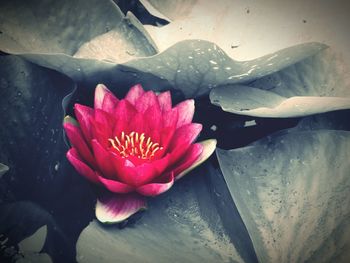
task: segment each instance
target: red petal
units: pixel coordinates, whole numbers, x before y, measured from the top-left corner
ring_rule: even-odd
[[[172,106],[171,95],[170,91],[166,91],[166,92],[161,93],[158,95],[158,99],[161,111],[163,111],[163,112],[171,110]]]
[[[129,133],[129,128],[128,130],[130,120],[132,119],[137,112],[135,108],[129,101],[125,100],[121,100],[116,107],[114,115],[116,119],[116,121],[113,133],[114,135],[118,135],[123,131],[127,133]]]
[[[195,108],[194,104],[194,100],[190,99],[192,100],[186,100],[180,103],[175,107],[178,111],[179,116],[177,124],[177,128],[178,128],[186,124],[188,124],[192,122],[193,117]]]
[[[199,157],[203,151],[203,147],[201,144],[197,143],[192,145],[191,145],[187,152],[185,154],[182,158],[180,162],[175,164],[174,166],[175,166],[173,170],[175,178],[178,179],[177,176],[178,175],[183,171],[191,166]]]
[[[165,192],[166,191],[170,189],[174,182],[174,178],[173,173],[169,173],[160,180],[157,182],[150,183],[137,188],[136,191],[141,194],[145,196],[155,196]]]
[[[178,120],[179,116],[178,111],[176,108],[174,108],[168,111],[164,112],[163,113],[163,127],[168,127],[170,126],[176,128],[176,127]]]
[[[110,156],[117,179],[129,185],[134,185],[134,180],[137,176],[136,170],[135,169],[135,165],[127,159],[123,158],[112,152],[110,152]]]
[[[98,84],[95,89],[94,104],[94,108],[97,109],[102,109],[103,107],[103,101],[106,94],[107,93],[111,93],[106,86],[102,84]]]
[[[134,188],[128,185],[118,181],[114,180],[107,179],[99,175],[98,176],[98,180],[110,191],[116,193],[129,193],[134,191]]]
[[[148,124],[149,130],[149,134],[154,142],[159,142],[160,140],[160,134],[162,126],[162,115],[159,106],[158,102],[157,104],[153,105],[152,105],[145,111],[144,116],[144,122]]]
[[[159,105],[159,103],[156,94],[152,91],[147,91],[149,92],[145,92],[135,103],[135,106],[138,112],[144,113],[150,106],[155,105]]]
[[[146,203],[145,198],[135,193],[128,194],[106,194],[99,197],[96,206],[96,216],[99,221],[103,223],[118,223],[123,221],[140,210],[146,208]]]
[[[104,97],[102,108],[105,111],[111,114],[114,114],[114,111],[119,101],[117,97],[112,93],[111,92],[107,92]]]
[[[88,142],[91,140],[92,136],[92,130],[91,125],[89,119],[93,116],[94,112],[95,111],[91,108],[83,105],[77,104],[75,104],[74,107],[74,111],[78,121],[81,129],[86,141]]]
[[[83,160],[87,162],[90,166],[95,167],[95,161],[91,152],[85,141],[81,132],[80,128],[70,123],[64,123],[64,128],[71,144],[72,144],[74,148],[76,148],[79,153],[80,156],[82,156]]]
[[[137,100],[142,96],[145,92],[140,84],[134,85],[136,86],[131,87],[129,91],[125,97],[125,99],[129,101],[132,105],[135,105]]]
[[[200,132],[202,128],[201,124],[194,123],[190,123],[183,126],[176,130],[176,131],[171,142],[169,148],[168,152],[169,150],[171,153],[171,164],[172,164],[181,158],[182,155],[187,151],[191,144],[196,138]]]
[[[108,148],[109,144],[108,139],[111,138],[111,132],[105,129],[104,130],[104,125],[100,123],[95,121],[94,119],[90,119],[90,121],[92,125],[93,138],[97,139],[97,140],[104,148]]]
[[[115,121],[115,120],[111,115],[104,111],[99,109],[98,109],[96,110],[95,111],[94,118],[96,122],[100,126],[99,129],[102,129],[109,139],[113,137],[113,133],[112,132],[114,127]]]
[[[75,148],[71,148],[66,154],[67,158],[79,174],[84,176],[89,180],[95,183],[99,183],[99,181],[95,172],[87,165],[82,161],[77,150]]]
[[[163,173],[168,166],[169,164],[170,156],[168,153],[168,155],[161,159],[157,160],[147,163],[145,163],[135,167],[136,172],[136,176],[133,176],[132,181],[133,179],[133,185],[138,186],[140,186],[148,183],[152,181]]]
[[[129,127],[130,131],[134,131],[140,133],[138,134],[144,133],[148,135],[149,135],[150,130],[148,125],[149,123],[145,121],[144,114],[140,113],[136,113],[132,119],[130,121]]]
[[[101,145],[96,139],[92,139],[92,146],[96,162],[99,169],[104,176],[111,179],[115,179],[116,177],[115,171],[111,161],[109,152],[104,148]]]

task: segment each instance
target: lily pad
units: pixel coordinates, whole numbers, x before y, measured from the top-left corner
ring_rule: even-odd
[[[219,46],[231,57],[238,60],[253,60],[266,54],[273,53],[284,48],[307,42],[319,42],[328,44],[340,52],[346,62],[350,60],[348,29],[348,15],[350,7],[347,3],[341,0],[336,0],[331,2],[318,0],[285,2],[277,1],[259,1],[245,2],[237,0],[222,0],[218,1],[200,0],[141,0],[146,8],[153,14],[157,15],[149,6],[158,11],[172,21],[164,27],[145,26],[161,51],[164,51],[173,45],[185,39],[201,39],[215,43]]]
[[[288,48],[280,51],[275,54],[270,54],[252,61],[241,62],[233,60],[224,53],[219,47],[212,43],[199,40],[188,40],[177,44],[162,53],[153,56],[136,59],[120,64],[98,60],[83,58],[75,58],[71,56],[62,54],[22,54],[21,56],[33,62],[42,66],[54,69],[67,75],[77,81],[95,84],[102,82],[108,85],[120,85],[120,80],[132,82],[138,81],[143,82],[148,80],[149,84],[155,81],[160,84],[156,86],[152,85],[153,89],[160,90],[171,87],[176,90],[180,90],[186,97],[197,97],[208,93],[214,87],[220,85],[246,82],[270,74],[315,54],[327,46],[317,43],[310,43]]]
[[[249,84],[249,86],[235,85],[229,85],[216,88],[211,91],[210,98],[213,104],[220,106],[225,111],[237,114],[259,117],[297,117],[350,108],[350,95],[349,84],[345,77],[338,59],[331,50],[327,49],[315,55],[275,73],[257,80]]]
[[[9,169],[9,167],[4,164],[0,163],[0,177],[1,179],[2,175],[6,173]]]
[[[202,169],[200,174],[193,174],[179,181],[165,194],[149,201],[148,209],[135,224],[121,229],[117,227],[100,225],[96,220],[92,222],[82,232],[77,243],[77,262],[109,262],[117,260],[119,262],[243,262],[254,262],[251,258],[244,261],[236,249],[230,238],[229,233],[225,230],[212,197],[211,187],[206,186],[205,179],[210,171]],[[232,210],[228,210],[226,205],[227,212],[232,214]],[[245,253],[247,255],[247,245]]]
[[[330,130],[316,130],[314,131],[303,131],[277,135],[266,138],[246,147],[227,151],[218,149],[217,154],[221,168],[230,191],[249,233],[259,260],[263,262],[347,262],[350,256],[350,226],[349,222],[350,204],[349,192],[350,186],[349,167],[350,132]]]
[[[290,48],[250,61],[237,61],[228,56],[221,48],[212,42],[197,40],[189,40],[176,43],[158,55],[155,45],[146,32],[142,24],[129,12],[124,18],[118,7],[107,1],[98,1],[90,0],[92,3],[61,1],[52,6],[41,5],[36,12],[36,5],[22,5],[24,12],[22,16],[12,16],[17,3],[11,4],[7,3],[0,15],[3,24],[0,29],[4,32],[0,37],[4,39],[1,43],[0,49],[5,52],[19,55],[36,64],[56,70],[63,73],[78,82],[93,86],[101,82],[109,86],[120,85],[120,81],[131,83],[142,82],[154,83],[158,91],[171,88],[181,91],[185,97],[194,97],[206,94],[214,87],[220,85],[246,82],[277,71],[316,53],[326,46],[322,44],[310,43]],[[84,26],[92,23],[91,17],[83,14],[65,19],[64,16],[69,14],[81,6],[96,4],[97,11],[94,15],[96,25],[94,29]],[[46,20],[50,26],[56,21],[66,21],[52,25],[52,32],[47,33],[48,27],[45,23],[38,23]],[[32,44],[27,45],[28,38],[20,38],[31,33]],[[38,16],[38,20],[28,21],[34,13]],[[75,31],[82,38],[77,39],[71,36]],[[107,16],[102,12],[108,9]],[[47,44],[48,37],[50,42],[52,46]]]

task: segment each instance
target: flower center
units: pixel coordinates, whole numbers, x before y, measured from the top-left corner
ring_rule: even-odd
[[[129,156],[133,156],[144,159],[151,159],[155,157],[156,152],[163,149],[159,144],[159,143],[153,143],[150,137],[146,137],[144,133],[139,134],[139,133],[133,131],[127,134],[123,131],[120,136],[121,137],[115,136],[112,140],[112,138],[108,139],[112,147],[117,150],[121,157],[125,158]]]

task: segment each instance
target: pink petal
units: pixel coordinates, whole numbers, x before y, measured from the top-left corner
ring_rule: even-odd
[[[173,173],[169,173],[160,180],[157,182],[146,184],[137,188],[136,191],[142,195],[147,196],[155,196],[165,192],[166,191],[170,189],[174,182],[174,177]]]
[[[131,87],[129,91],[125,97],[125,99],[129,101],[132,105],[135,105],[137,100],[142,96],[145,92],[140,84],[134,85],[136,86]]]
[[[89,180],[95,183],[98,183],[99,185],[99,181],[95,172],[87,165],[86,165],[80,157],[79,154],[75,148],[71,148],[66,154],[67,158],[79,174],[84,176]]]
[[[144,122],[148,124],[149,129],[150,129],[148,134],[149,134],[154,142],[159,142],[160,140],[160,133],[162,126],[162,115],[159,106],[158,102],[157,104],[153,105],[152,105],[145,111],[144,116]]]
[[[93,151],[97,165],[102,174],[106,177],[111,179],[115,179],[116,177],[114,168],[111,160],[110,159],[110,153],[104,148],[101,145],[96,139],[92,139],[92,145]]]
[[[106,94],[107,93],[111,93],[108,88],[104,85],[102,84],[98,84],[95,89],[94,104],[94,108],[97,109],[102,109],[103,107],[103,101]]]
[[[129,185],[134,185],[134,180],[137,176],[136,169],[135,171],[135,166],[132,162],[125,158],[123,158],[112,152],[108,152],[110,153],[110,158],[112,162],[114,170],[115,175],[116,173],[117,180],[118,180],[125,183]]]
[[[92,136],[92,130],[91,125],[89,119],[93,116],[94,112],[95,111],[91,108],[80,104],[75,104],[74,107],[74,111],[78,121],[83,134],[86,141],[88,142],[91,140]]]
[[[71,144],[72,144],[74,148],[76,148],[79,153],[80,156],[82,156],[83,160],[87,162],[90,166],[95,167],[95,161],[94,159],[91,151],[87,145],[84,139],[81,131],[80,128],[70,123],[64,123],[64,128]]]
[[[115,135],[119,135],[123,131],[127,133],[130,131],[128,129],[130,120],[136,115],[137,111],[135,108],[129,101],[125,100],[121,100],[116,107],[114,115],[116,119],[116,121],[113,133]]]
[[[154,180],[163,173],[168,166],[169,165],[170,155],[168,155],[161,159],[155,160],[149,163],[145,163],[135,167],[136,174],[137,175],[132,177],[134,187],[135,186],[140,186],[148,183]]]
[[[171,110],[172,106],[171,95],[170,91],[165,91],[167,92],[163,92],[158,95],[158,99],[161,111],[163,111],[163,112]]]
[[[106,194],[98,198],[96,206],[96,216],[99,221],[103,223],[118,223],[123,221],[140,210],[146,209],[146,203],[145,198],[135,193],[128,194]]]
[[[112,93],[111,92],[107,92],[104,97],[103,101],[102,108],[104,111],[109,113],[112,114],[114,113],[115,108],[117,105],[119,101],[117,97]]]
[[[178,147],[185,147],[193,142],[202,130],[202,125],[197,123],[191,123],[183,126],[177,129],[174,135],[169,148],[170,151],[173,150]]]
[[[197,143],[201,145],[202,145],[203,149],[201,153],[198,157],[189,167],[177,174],[175,180],[177,180],[181,178],[186,174],[209,158],[215,150],[216,148],[217,141],[214,139],[210,139]]]
[[[202,153],[203,151],[203,147],[201,144],[197,143],[190,146],[190,147],[182,158],[179,163],[174,164],[175,168],[173,170],[175,178],[178,179],[177,176],[178,175],[183,171],[191,166],[199,157]]]
[[[190,123],[183,126],[176,130],[169,147],[169,151],[171,152],[171,164],[179,160],[182,156],[189,148],[191,144],[196,138],[200,132],[202,128],[201,124],[194,123]]]
[[[114,180],[107,179],[99,175],[98,176],[98,180],[110,191],[115,193],[119,193],[123,194],[133,192],[134,190],[134,188],[124,183]]]
[[[95,121],[94,119],[90,119],[90,121],[92,125],[93,138],[97,139],[97,140],[104,148],[108,148],[109,144],[109,143],[108,139],[111,138],[111,132],[105,129],[104,130],[104,125],[100,123]]]
[[[104,130],[104,132],[107,136],[108,138],[112,138],[113,136],[113,130],[115,122],[115,120],[111,115],[104,111],[99,109],[97,109],[94,114],[94,118],[96,122],[100,126],[99,129]]]
[[[177,128],[178,128],[186,124],[188,124],[192,122],[193,117],[195,108],[194,104],[194,100],[190,99],[191,100],[186,100],[178,104],[175,108],[178,110],[179,116],[177,124]]]
[[[159,105],[159,103],[156,94],[152,91],[147,91],[149,92],[145,92],[135,103],[135,106],[138,112],[144,113],[150,106],[155,105]]]
[[[163,112],[163,127],[168,127],[170,126],[176,128],[179,116],[178,111],[176,108],[174,108],[168,111]]]

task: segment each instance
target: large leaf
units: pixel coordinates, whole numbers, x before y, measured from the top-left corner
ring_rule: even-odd
[[[249,86],[235,85],[229,85],[217,88],[211,92],[210,97],[213,104],[221,106],[223,110],[237,114],[261,117],[297,117],[330,111],[350,108],[350,82],[346,80],[346,76],[339,60],[331,50],[327,49],[312,57],[306,59],[285,69],[268,76],[259,79],[249,84]]]
[[[127,84],[139,82],[146,83],[153,88],[159,90],[171,87],[181,91],[187,97],[193,97],[207,94],[210,89],[219,85],[245,82],[274,72],[314,54],[326,46],[319,44],[305,44],[280,51],[275,54],[270,54],[251,61],[235,61],[218,46],[212,42],[197,40],[182,41],[173,45],[163,52],[156,55],[156,48],[143,27],[130,12],[125,18],[116,6],[107,1],[94,2],[84,3],[97,6],[96,18],[93,22],[90,17],[83,14],[74,21],[62,17],[83,6],[82,2],[73,3],[66,1],[55,3],[54,8],[44,5],[22,5],[25,11],[23,16],[10,16],[14,11],[17,3],[9,4],[0,16],[4,23],[1,27],[5,33],[6,39],[13,39],[15,43],[3,40],[0,49],[5,52],[20,55],[34,63],[62,72],[76,81],[94,86],[101,81],[109,86],[122,85],[120,81]],[[65,20],[65,23],[52,25],[54,34],[50,33],[46,34],[47,27],[34,21],[30,22],[27,18],[35,12],[39,20],[51,21]],[[23,29],[35,36],[35,41],[40,42],[34,46],[25,44],[29,40],[21,38]],[[47,37],[53,42],[58,42],[57,38],[62,39],[62,45],[51,50],[47,46]],[[82,25],[96,23],[96,29],[91,29]],[[76,31],[81,38],[72,38],[70,34]],[[105,16],[102,11],[109,8],[109,13]],[[109,25],[106,31],[101,30]],[[53,43],[53,48],[58,45]],[[21,43],[19,48],[17,43]]]
[[[247,147],[228,151],[217,149],[217,156],[226,181],[234,200],[251,237],[257,255],[260,262],[348,262],[350,247],[350,203],[349,192],[350,186],[349,167],[350,132],[329,130],[296,131],[282,135],[276,135],[259,141]]]
[[[69,261],[69,257],[74,257],[73,244],[82,227],[84,227],[93,215],[93,196],[87,184],[74,170],[66,159],[65,154],[68,147],[64,144],[62,123],[64,115],[64,111],[62,107],[62,102],[67,94],[73,89],[74,85],[68,78],[61,74],[35,65],[15,56],[0,56],[0,75],[1,83],[0,114],[7,117],[2,119],[2,128],[0,132],[0,162],[6,163],[11,169],[1,177],[1,202],[8,202],[9,196],[13,196],[12,200],[29,200],[34,202],[54,214],[56,222],[65,232],[64,238],[60,235],[54,237],[55,245],[50,253],[58,261]],[[29,222],[27,228],[35,226],[32,222]],[[16,231],[16,223],[12,228]],[[22,214],[25,212],[17,211]]]
[[[232,203],[229,198],[222,199],[225,194],[225,184],[215,186],[216,192],[213,191],[213,184],[207,185],[209,177],[215,182],[220,181],[215,171],[207,168],[195,174],[178,181],[172,189],[165,194],[149,201],[148,209],[138,221],[131,227],[120,229],[116,227],[104,227],[94,220],[80,235],[77,245],[77,262],[110,262],[114,261],[125,262],[255,262],[251,246],[247,240],[247,234],[241,229],[242,225],[231,207]],[[222,209],[226,213],[224,219],[220,216]],[[240,248],[239,255],[236,249],[236,244]],[[230,221],[226,221],[229,214]]]
[[[124,15],[112,1],[105,0],[51,1],[53,0],[46,1],[36,0],[32,1],[14,0],[9,1],[1,1],[0,23],[1,25],[0,47],[2,51],[13,54],[24,53],[61,53],[69,55],[75,54],[79,57],[85,54],[92,54],[88,51],[94,48],[95,38],[99,39],[103,36],[107,35],[100,44],[99,50],[93,50],[98,53],[105,48],[114,49],[114,54],[125,55],[144,51],[148,56],[155,52],[154,48],[141,36],[145,32],[140,32],[141,27],[138,26],[135,19],[124,19]]]
[[[145,7],[151,5],[166,17],[170,18],[171,22],[167,25],[162,27],[146,26],[149,32],[161,51],[165,50],[176,43],[185,39],[201,39],[216,43],[231,57],[240,60],[250,60],[281,49],[298,44],[312,41],[326,43],[342,53],[346,62],[350,60],[348,26],[348,15],[350,7],[346,1],[338,0],[332,2],[319,0],[301,1],[278,1],[274,0],[264,1],[252,1],[248,3],[240,0],[222,0],[218,1],[204,0],[192,0],[188,1],[178,0],[142,0],[142,3],[148,3]]]

